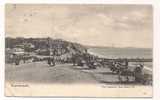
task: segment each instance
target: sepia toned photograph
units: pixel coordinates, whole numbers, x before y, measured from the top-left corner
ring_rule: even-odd
[[[153,12],[152,5],[111,4],[38,4],[6,4],[5,7],[5,96],[26,96],[33,97],[31,96],[46,97],[152,97],[153,69],[153,59],[152,55],[153,39]]]

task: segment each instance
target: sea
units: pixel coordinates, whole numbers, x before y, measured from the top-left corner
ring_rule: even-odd
[[[152,59],[152,49],[150,48],[123,48],[107,47],[89,47],[88,50],[89,53],[96,56],[106,58],[116,59],[121,58],[129,58],[127,59],[131,58],[135,59],[137,58],[144,59],[142,58],[148,59]],[[143,63],[147,70],[148,69],[151,73],[152,71],[153,63],[151,62],[145,62]]]
[[[150,48],[120,48],[104,47],[90,47],[88,50],[89,53],[95,55],[106,58],[150,58],[148,59],[152,58],[152,49]]]

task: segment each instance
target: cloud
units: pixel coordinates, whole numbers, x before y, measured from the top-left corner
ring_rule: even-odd
[[[133,46],[140,47],[152,47],[152,9],[151,5],[16,5],[16,6],[7,4],[6,9],[6,36],[10,36],[15,37],[19,36],[28,37],[46,37],[50,36],[53,38],[60,38],[88,45],[110,46],[114,44],[121,47]]]

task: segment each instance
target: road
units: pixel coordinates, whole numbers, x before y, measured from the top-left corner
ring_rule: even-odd
[[[70,83],[96,83],[115,84],[120,84],[118,79],[118,75],[117,74],[113,74],[107,67],[94,69],[91,70],[86,67],[74,66],[71,64],[56,64],[56,66],[51,67],[45,62],[33,62],[31,63],[27,63],[18,65],[10,64],[6,64],[5,73],[5,77],[6,81],[17,82],[23,82],[42,83]],[[133,80],[134,80],[133,77],[130,77],[131,85]]]
[[[21,64],[17,66],[12,64],[6,64],[6,68],[5,70],[6,74],[5,75],[6,81],[21,82],[32,82],[37,83],[35,82],[42,83],[79,83],[84,82],[91,83],[95,83],[97,82],[93,76],[93,75],[90,74],[79,70],[75,70],[71,64],[59,64],[53,67],[51,67],[44,62],[35,62],[33,63]]]

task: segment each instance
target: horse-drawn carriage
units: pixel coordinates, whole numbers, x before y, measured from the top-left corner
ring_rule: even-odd
[[[133,66],[129,65],[128,66],[128,61],[127,63],[121,62],[115,62],[113,61],[110,65],[109,67],[112,72],[117,74],[118,76],[119,81],[122,82],[129,82],[131,81],[136,83],[147,84],[152,84],[150,83],[152,79],[152,78],[150,74],[144,72],[144,66],[143,64],[131,65]]]

